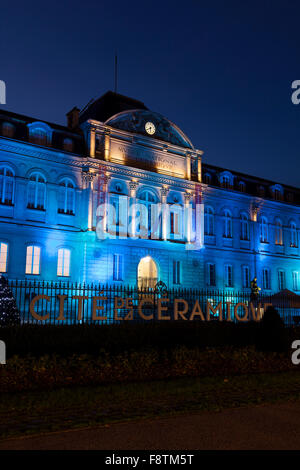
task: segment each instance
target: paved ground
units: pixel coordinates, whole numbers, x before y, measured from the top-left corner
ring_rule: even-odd
[[[107,450],[151,450],[220,449],[224,450],[247,449],[300,450],[300,402],[281,404],[273,404],[244,408],[227,409],[220,412],[204,412],[173,417],[145,420],[74,430],[52,433],[29,437],[0,441],[0,450],[23,449],[31,450],[60,449],[75,450],[79,449],[88,450],[102,449]]]

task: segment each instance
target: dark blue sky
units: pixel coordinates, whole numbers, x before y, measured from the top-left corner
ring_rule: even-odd
[[[18,1],[2,2],[0,12],[0,50],[1,58],[0,79],[5,80],[7,87],[7,103],[5,109],[64,124],[66,112],[75,105],[81,108],[92,98],[96,98],[114,86],[114,54],[118,53],[119,71],[118,92],[142,100],[149,108],[161,113],[176,123],[190,138],[196,147],[205,151],[203,161],[300,187],[300,105],[296,106],[291,103],[291,82],[300,78],[300,1],[184,1],[123,1],[105,2],[99,1]]]

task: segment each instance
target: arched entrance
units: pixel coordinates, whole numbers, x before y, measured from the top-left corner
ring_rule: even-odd
[[[154,289],[155,286],[157,282],[158,276],[158,271],[157,266],[155,262],[150,256],[146,256],[140,260],[138,267],[138,288],[141,289],[150,288]]]

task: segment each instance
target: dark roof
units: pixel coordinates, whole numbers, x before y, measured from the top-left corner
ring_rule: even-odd
[[[83,110],[80,115],[79,121],[81,123],[89,119],[98,120],[96,121],[104,122],[114,115],[124,111],[136,109],[144,110],[148,110],[144,103],[138,100],[110,91],[108,91],[98,99],[94,101]]]
[[[221,187],[219,176],[223,171],[229,171],[235,178],[233,185],[229,188],[223,190],[235,190],[240,191],[239,184],[240,180],[244,182],[246,186],[245,191],[246,194],[250,194],[256,197],[261,197],[269,199],[273,199],[270,189],[273,186],[277,184],[281,185],[284,190],[282,202],[289,202],[298,205],[300,204],[300,189],[283,183],[276,182],[251,175],[220,167],[202,162],[202,173],[204,178],[206,173],[209,173],[211,177],[210,186]],[[264,189],[264,196],[259,195],[258,189],[262,185]],[[293,194],[293,200],[288,200],[289,194]]]
[[[211,173],[212,171],[215,173],[220,173],[226,171],[239,178],[240,180],[245,182],[250,181],[255,183],[269,186],[274,185],[280,185],[284,188],[296,191],[300,191],[299,187],[295,187],[287,184],[272,180],[267,179],[244,173],[239,172],[235,170],[227,169],[229,168],[220,167],[203,162],[202,163],[202,173],[206,172]]]
[[[26,123],[26,124],[34,122],[42,122],[50,126],[52,129],[74,134],[78,134],[79,133],[71,129],[66,126],[64,126],[41,119],[35,118],[21,114],[16,113],[6,110],[0,108],[0,116],[6,116],[11,119],[17,121],[21,123]]]
[[[64,137],[72,138],[74,147],[72,153],[79,154],[83,154],[85,150],[85,144],[81,129],[76,130],[60,125],[42,120],[19,114],[6,110],[0,109],[0,138],[1,136],[1,127],[4,122],[9,122],[14,125],[15,131],[12,138],[15,140],[29,142],[28,128],[27,125],[36,122],[42,122],[48,125],[53,130],[51,146],[53,149],[62,150]]]

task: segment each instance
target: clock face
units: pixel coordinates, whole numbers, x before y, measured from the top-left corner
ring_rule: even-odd
[[[152,122],[148,122],[145,124],[145,128],[146,132],[150,135],[153,135],[154,134],[156,129],[154,124]]]

